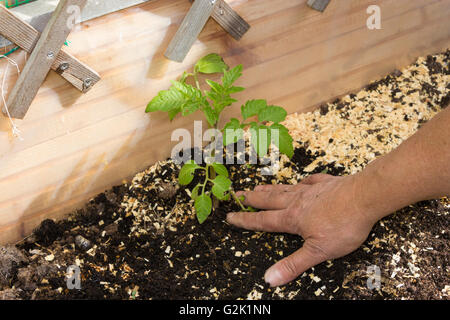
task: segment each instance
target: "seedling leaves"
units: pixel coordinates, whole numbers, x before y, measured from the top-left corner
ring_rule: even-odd
[[[259,99],[261,100],[251,100],[247,101],[245,105],[241,107],[241,112],[244,120],[246,120],[251,117],[256,115],[263,109],[267,107],[267,103],[266,100]]]
[[[191,161],[184,164],[179,173],[179,183],[182,185],[188,185],[193,179],[195,170],[200,168],[192,159]]]
[[[215,163],[212,164],[212,165],[215,171],[218,175],[222,175],[223,176],[228,177],[228,172],[226,168],[223,164]]]
[[[202,194],[195,199],[195,204],[194,204],[196,211],[197,218],[200,224],[202,224],[207,218],[210,214],[212,209],[212,202],[211,198],[207,195],[206,194]]]
[[[147,106],[146,112],[163,111],[168,112],[173,110],[180,109],[186,100],[184,95],[174,87],[169,88],[171,89],[160,91],[157,96],[153,98]]]
[[[224,199],[226,195],[225,194],[229,189],[232,183],[231,180],[226,177],[222,175],[218,175],[213,181],[214,184],[212,188],[212,192],[219,200],[223,200]]]
[[[251,143],[254,147],[259,157],[264,157],[267,153],[270,144],[271,138],[271,132],[268,127],[265,126],[260,124],[254,123],[253,122],[250,128],[251,138]]]
[[[261,122],[266,121],[270,121],[276,123],[278,123],[285,120],[287,113],[282,107],[276,106],[268,106],[268,107],[261,109],[258,113],[258,120]]]
[[[277,123],[270,126],[271,132],[271,139],[274,144],[279,148],[280,152],[286,155],[290,158],[293,156],[294,150],[293,144],[293,140],[289,133],[288,129],[282,125]],[[278,139],[275,138],[278,136]]]
[[[240,123],[238,119],[234,118],[233,118],[224,126],[223,135],[223,142],[224,146],[226,146],[232,143],[235,143],[241,139],[242,139],[243,135],[243,131]]]
[[[224,72],[224,76],[222,78],[222,82],[224,87],[227,88],[231,88],[231,87],[236,80],[242,76],[243,65],[237,65],[237,66],[229,70]],[[232,89],[235,90],[237,89]],[[241,91],[243,90],[238,90]],[[234,91],[237,92],[239,91]]]
[[[199,60],[195,66],[195,69],[199,72],[203,73],[208,74],[223,72],[229,69],[228,65],[225,63],[221,56],[217,54],[213,53],[206,56]]]

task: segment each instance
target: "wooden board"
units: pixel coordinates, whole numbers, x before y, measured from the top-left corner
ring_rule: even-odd
[[[236,41],[211,19],[182,64],[166,60],[163,54],[191,5],[187,0],[155,0],[138,6],[84,23],[82,29],[70,34],[70,53],[100,73],[103,79],[87,94],[82,94],[54,72],[50,73],[23,121],[15,121],[22,132],[23,142],[12,137],[8,118],[0,117],[0,243],[12,242],[26,235],[44,218],[59,218],[69,211],[80,206],[89,198],[113,185],[128,179],[136,172],[169,155],[176,142],[170,143],[171,131],[176,128],[192,128],[192,120],[202,118],[199,113],[169,123],[165,114],[144,114],[145,105],[159,90],[167,88],[171,80],[176,78],[199,58],[208,53],[215,52],[222,54],[230,65],[244,63],[244,75],[238,84],[249,88],[240,95],[240,99],[267,98],[270,103],[284,106],[291,112],[312,110],[323,102],[357,89],[397,68],[411,63],[418,56],[440,51],[450,46],[450,0],[378,0],[382,15],[382,30],[368,30],[366,26],[367,15],[366,10],[373,0],[332,1],[323,13],[313,10],[306,5],[306,0],[228,0],[228,4],[240,14],[252,27],[240,41]],[[224,116],[223,122],[238,114],[238,105]],[[16,77],[10,66],[8,86],[10,90]],[[24,60],[23,51],[11,55],[21,64]],[[3,58],[0,62],[0,80],[5,66]]]
[[[179,62],[182,62],[186,56],[210,17],[214,9],[218,5],[219,1],[203,0],[196,0],[192,5],[192,6],[183,20],[174,37],[167,48],[165,55],[168,59]]]
[[[18,7],[12,8],[10,10],[20,17],[24,21],[31,24],[36,29],[40,32],[42,32],[49,20],[59,1],[51,0],[40,0],[37,2],[27,3],[26,5],[22,5]],[[83,22],[114,12],[151,0],[110,0],[106,1],[88,0],[86,5],[81,14],[80,21]],[[0,36],[0,49],[11,44],[8,40]]]

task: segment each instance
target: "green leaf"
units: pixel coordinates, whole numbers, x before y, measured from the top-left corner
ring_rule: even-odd
[[[181,108],[179,108],[172,110],[168,111],[168,113],[170,121],[172,121],[175,117],[177,114],[181,112]]]
[[[256,115],[263,109],[267,107],[267,104],[266,100],[248,100],[245,105],[241,107],[241,112],[244,120]]]
[[[195,206],[197,218],[200,224],[202,224],[207,218],[210,214],[212,209],[212,201],[210,197],[206,194],[202,194],[196,198],[194,205]]]
[[[203,106],[210,105],[202,94],[201,91],[186,83],[178,81],[172,81],[172,86],[167,90],[160,91],[158,95],[148,104],[146,112],[163,111],[168,112],[171,120],[180,112],[181,112],[183,116],[191,114]]]
[[[226,177],[222,175],[218,175],[213,181],[214,184],[211,191],[219,200],[223,200],[226,197],[225,192],[229,191],[230,187],[232,183],[231,180]]]
[[[178,177],[180,185],[186,185],[190,183],[193,179],[195,170],[202,168],[192,160],[184,164],[179,173],[179,177]]]
[[[240,64],[233,68],[228,71],[224,72],[224,74],[222,78],[223,87],[228,88],[230,88],[236,80],[242,76],[242,74],[243,66]]]
[[[229,176],[229,174],[226,168],[223,164],[215,163],[212,164],[212,165],[215,171],[218,175],[221,175],[227,177]]]
[[[233,86],[226,91],[230,94],[231,94],[243,91],[246,89],[242,87]]]
[[[208,104],[206,100],[203,96],[200,90],[188,84],[178,81],[172,81],[173,87],[184,95],[185,100],[181,107],[181,111],[183,116],[189,115],[196,111],[203,106]]]
[[[186,79],[194,74],[188,73],[185,71],[179,81],[179,82],[184,83],[185,83]]]
[[[214,102],[213,103],[219,102],[222,98],[222,97],[221,93],[219,93],[213,90],[209,91],[205,91],[205,95],[210,99]]]
[[[195,186],[191,192],[191,198],[194,200],[196,200],[198,196],[198,192],[199,190],[202,186],[203,185],[199,184]]]
[[[203,111],[208,122],[211,127],[215,127],[214,126],[218,120],[218,117],[216,111],[209,106],[203,108]]]
[[[271,136],[271,132],[268,127],[265,126],[260,124],[253,123],[250,128],[251,138],[251,145],[253,145],[259,157],[264,157],[267,153],[268,149],[270,145]]]
[[[268,107],[261,109],[258,114],[258,120],[261,122],[266,121],[270,121],[276,123],[278,123],[285,120],[287,113],[282,107],[276,106],[268,106]]]
[[[213,53],[206,56],[199,60],[195,66],[195,70],[202,73],[209,74],[223,72],[229,69],[228,65],[225,63],[221,56],[217,54]]]
[[[223,86],[220,84],[214,81],[208,79],[206,82],[212,89],[214,91],[218,93],[222,93],[224,90]]]
[[[292,137],[291,137],[287,128],[280,124],[274,124],[270,126],[271,132],[271,139],[274,144],[279,148],[280,152],[286,155],[290,158],[292,157],[294,152],[293,141]],[[279,141],[276,141],[276,134],[275,129],[278,133]]]
[[[168,112],[176,109],[180,109],[186,101],[185,96],[182,92],[179,91],[174,87],[169,88],[171,89],[160,91],[157,96],[153,98],[147,106],[146,112],[163,111]]]
[[[224,126],[223,133],[223,145],[226,146],[232,143],[236,143],[238,141],[243,138],[243,131],[239,120],[235,118],[233,118]]]

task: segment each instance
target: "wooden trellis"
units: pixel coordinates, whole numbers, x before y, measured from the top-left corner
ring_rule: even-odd
[[[8,98],[7,105],[9,113],[13,118],[23,119],[50,69],[54,70],[67,80],[79,90],[86,93],[96,83],[100,80],[100,76],[92,69],[61,49],[72,27],[68,21],[73,12],[68,9],[72,6],[78,6],[81,12],[87,0],[60,0],[59,3],[42,33],[40,33],[30,25],[19,18],[3,6],[0,6],[0,34],[23,49],[31,54]]]
[[[193,4],[167,49],[165,55],[167,58],[178,62],[182,62],[204,27],[210,16],[229,33],[234,39],[239,40],[249,30],[250,26],[246,21],[227,4],[225,0],[195,0]]]
[[[308,0],[307,4],[312,8],[319,11],[323,12],[326,8],[330,2],[332,0]]]

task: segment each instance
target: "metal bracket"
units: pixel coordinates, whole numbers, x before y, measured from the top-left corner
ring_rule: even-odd
[[[166,58],[179,62],[182,62],[204,27],[210,16],[229,33],[235,40],[240,40],[245,33],[249,30],[250,26],[246,21],[227,4],[225,0],[196,0],[181,24],[165,53]]]
[[[312,8],[319,11],[323,12],[326,8],[331,0],[308,0],[307,4]]]
[[[82,10],[87,0],[60,0],[46,27],[41,34],[31,26],[16,16],[6,8],[0,6],[0,34],[23,49],[31,54],[8,98],[7,104],[10,115],[15,118],[23,119],[50,69],[54,70],[66,79],[80,91],[87,92],[96,83],[100,80],[100,76],[96,72],[61,49],[72,27],[68,22],[70,17],[74,13],[70,10],[70,6],[76,6]]]

